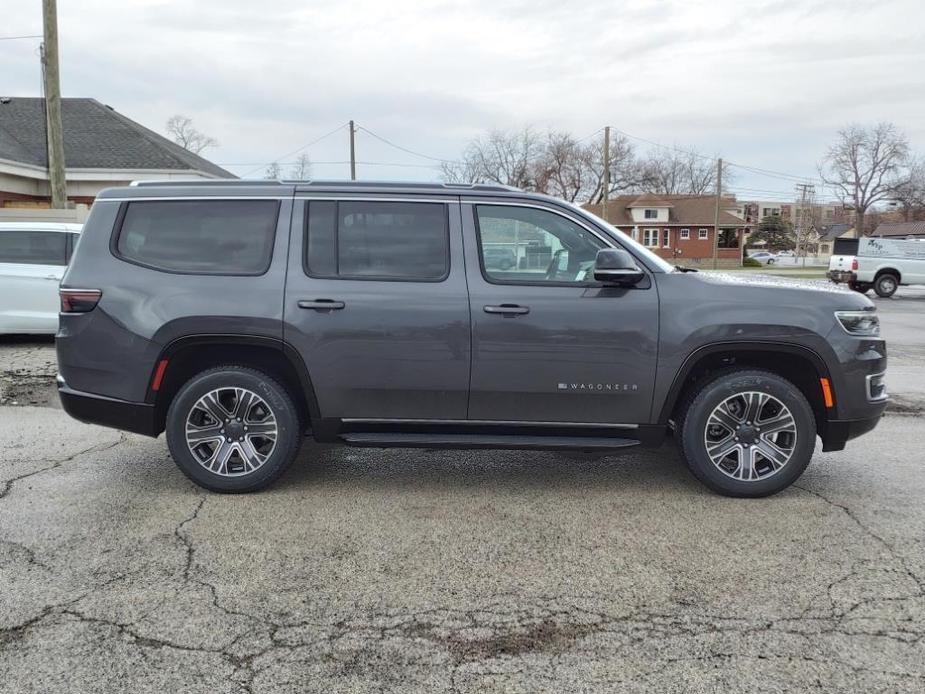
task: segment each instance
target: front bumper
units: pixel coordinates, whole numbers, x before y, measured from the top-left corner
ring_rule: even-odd
[[[81,421],[154,437],[158,436],[161,430],[157,423],[154,404],[132,402],[70,389],[62,377],[58,374],[57,381],[59,396],[64,410],[71,416]]]
[[[855,272],[836,270],[829,270],[826,274],[827,278],[834,282],[841,283],[845,283],[856,282],[857,276]]]
[[[823,451],[839,451],[844,449],[847,441],[863,435],[874,429],[879,422],[889,400],[885,400],[878,405],[879,412],[875,415],[864,419],[844,420],[830,420],[825,423],[822,435]]]

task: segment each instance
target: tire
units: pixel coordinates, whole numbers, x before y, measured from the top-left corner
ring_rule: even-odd
[[[849,282],[848,284],[849,288],[860,293],[865,294],[872,288],[872,284],[864,282]]]
[[[768,266],[775,264],[775,260],[774,259],[770,259],[767,261],[767,265],[770,265]]]
[[[182,386],[171,403],[166,418],[166,438],[171,455],[182,472],[199,486],[219,493],[245,493],[263,489],[276,480],[295,459],[301,444],[303,431],[298,410],[287,390],[264,372],[242,366],[228,365],[210,369],[195,376]],[[188,432],[199,440],[188,441]]]
[[[896,275],[889,273],[884,273],[877,277],[874,282],[873,287],[877,295],[882,298],[889,298],[896,292],[899,286],[899,279]]]
[[[815,447],[816,429],[814,414],[805,397],[795,385],[771,372],[755,369],[734,369],[722,372],[706,382],[691,396],[681,422],[679,440],[683,460],[694,475],[710,489],[722,495],[745,498],[764,497],[780,492],[798,479],[809,463]],[[749,409],[758,412],[759,418],[748,417]],[[769,433],[768,428],[777,426],[781,430]],[[714,459],[708,451],[708,442],[714,452]],[[731,424],[741,427],[735,431]]]

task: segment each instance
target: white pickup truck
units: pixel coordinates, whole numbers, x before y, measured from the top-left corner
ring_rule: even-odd
[[[864,293],[873,288],[878,296],[885,298],[892,296],[900,285],[925,284],[925,239],[885,239],[881,237],[859,239],[857,255],[833,255],[830,261],[827,277],[834,282],[845,282],[854,290]]]

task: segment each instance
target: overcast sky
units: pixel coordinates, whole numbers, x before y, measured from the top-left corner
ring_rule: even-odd
[[[793,174],[815,176],[815,164],[842,124],[891,120],[906,132],[917,150],[925,153],[925,2],[921,0],[619,0],[551,1],[545,0],[398,1],[306,0],[58,0],[63,95],[93,97],[160,133],[169,115],[182,112],[221,144],[203,154],[237,174],[260,175],[267,165],[350,120],[401,146],[437,159],[455,159],[469,139],[491,128],[553,127],[585,137],[607,123],[641,139],[697,148],[730,161]],[[437,179],[436,161],[394,149],[362,131],[358,137],[358,161],[359,173],[362,178]],[[39,96],[38,40],[0,41],[0,94],[15,96]],[[347,132],[343,129],[309,148],[315,178],[347,178]],[[41,33],[41,0],[0,0],[0,37]],[[790,192],[792,181],[738,170],[735,181],[742,197],[779,197],[770,191]]]

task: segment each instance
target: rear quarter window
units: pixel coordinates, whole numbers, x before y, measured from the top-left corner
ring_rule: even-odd
[[[191,274],[241,275],[258,275],[266,272],[270,264],[280,204],[275,200],[182,200],[178,201],[136,201],[124,203],[114,245],[116,255],[130,262],[163,271]]]

